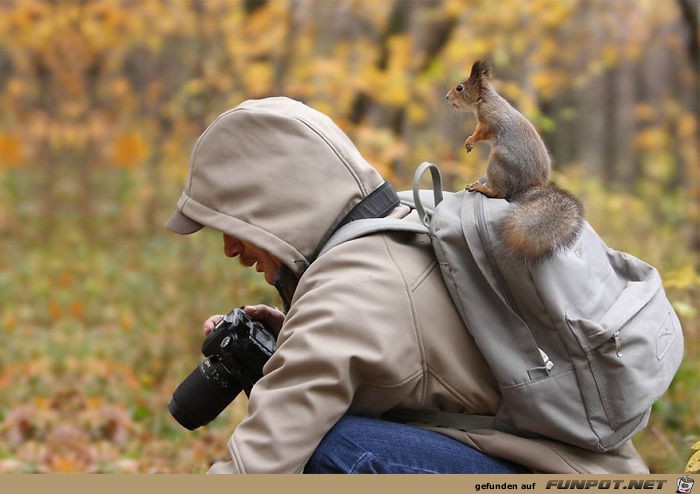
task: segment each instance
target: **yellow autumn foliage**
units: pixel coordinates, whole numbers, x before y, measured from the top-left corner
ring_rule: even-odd
[[[697,474],[700,473],[700,441],[694,444],[690,449],[694,452],[687,463],[685,468],[685,472]]]
[[[23,165],[25,162],[25,156],[21,137],[15,133],[0,133],[0,168],[5,167],[14,167]]]
[[[221,256],[220,236],[205,230],[192,239],[175,239],[162,229],[186,178],[188,159],[194,140],[215,116],[245,99],[285,95],[308,103],[332,117],[397,190],[409,187],[416,163],[427,160],[440,164],[446,189],[457,190],[484,173],[490,149],[486,142],[467,155],[462,142],[475,127],[474,115],[455,111],[444,102],[447,89],[467,77],[474,59],[490,59],[499,92],[538,126],[553,158],[555,182],[577,194],[585,204],[587,218],[610,246],[636,254],[660,268],[667,292],[684,325],[687,357],[677,380],[653,410],[650,429],[634,441],[653,472],[677,472],[685,467],[688,436],[700,429],[700,358],[698,232],[700,210],[698,141],[697,72],[688,52],[689,35],[679,1],[637,0],[499,0],[335,0],[88,1],[12,0],[0,2],[0,231],[3,249],[0,258],[0,472],[204,472],[210,459],[227,457],[226,437],[246,413],[243,395],[205,431],[192,434],[171,422],[165,409],[174,387],[200,359],[202,317],[251,301],[279,305],[275,292],[254,273],[240,269]],[[697,449],[685,468],[697,473]]]
[[[132,133],[127,133],[117,136],[114,140],[112,144],[111,162],[117,167],[132,168],[140,165],[148,153],[148,145],[140,135]]]

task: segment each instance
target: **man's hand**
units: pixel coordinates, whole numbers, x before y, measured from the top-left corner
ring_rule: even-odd
[[[270,307],[266,305],[261,304],[257,305],[244,306],[244,312],[254,320],[259,321],[264,324],[267,328],[275,334],[275,336],[279,333],[285,318],[285,314],[276,308]],[[203,329],[205,336],[209,335],[216,325],[224,316],[220,314],[209,316],[203,325]]]
[[[219,314],[220,315],[213,315],[208,318],[204,323],[203,326],[203,330],[205,334],[205,336],[208,336],[214,328],[215,326],[224,316]]]
[[[285,318],[285,314],[278,309],[263,304],[244,306],[244,312],[253,319],[262,323],[277,336],[281,328]]]

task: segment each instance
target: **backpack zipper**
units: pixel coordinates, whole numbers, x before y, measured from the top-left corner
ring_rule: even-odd
[[[617,330],[610,339],[611,342],[612,340],[615,344],[617,357],[621,358],[623,355],[622,348],[619,336],[621,332],[621,330]]]
[[[506,303],[513,312],[523,321],[523,318],[517,303],[503,276],[502,272],[496,262],[494,253],[491,247],[490,236],[487,222],[485,216],[483,203],[484,199],[483,195],[478,193],[475,197],[474,202],[474,208],[476,215],[478,235],[497,284],[503,295]],[[544,368],[549,375],[555,364],[551,361],[546,353],[538,346],[538,348],[544,364]]]
[[[485,216],[483,203],[484,197],[481,193],[477,193],[474,199],[474,207],[476,215],[477,225],[477,231],[482,245],[486,254],[489,265],[492,270],[498,286],[505,297],[507,303],[514,312],[522,319],[520,311],[513,295],[506,283],[501,271],[496,262],[494,254],[491,247],[490,236]]]

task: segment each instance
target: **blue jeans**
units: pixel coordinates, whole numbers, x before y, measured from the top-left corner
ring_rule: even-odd
[[[488,456],[456,440],[442,434],[403,424],[376,419],[352,416],[344,416],[326,435],[306,465],[305,473],[356,473],[360,474],[379,473],[392,474],[405,473],[409,474],[442,473],[466,474],[475,473],[531,473],[526,468],[508,461]]]

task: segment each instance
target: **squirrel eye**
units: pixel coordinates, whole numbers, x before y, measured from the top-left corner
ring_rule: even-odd
[[[464,88],[465,87],[461,84],[458,84],[455,88],[457,92],[462,92]]]

